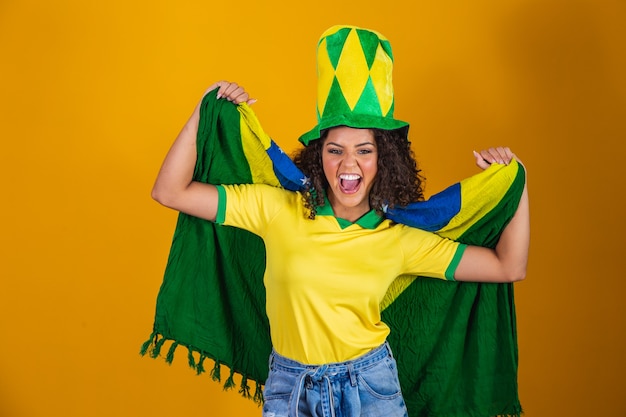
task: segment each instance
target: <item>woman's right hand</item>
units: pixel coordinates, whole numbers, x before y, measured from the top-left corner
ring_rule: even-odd
[[[236,104],[240,104],[245,102],[249,105],[253,104],[258,100],[250,98],[248,93],[244,89],[244,88],[236,83],[222,80],[215,83],[210,86],[205,93],[205,95],[211,91],[217,88],[218,90],[217,95],[217,99],[223,98]]]

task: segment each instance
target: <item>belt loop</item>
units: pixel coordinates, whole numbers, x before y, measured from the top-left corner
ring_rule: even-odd
[[[389,341],[385,341],[385,347],[389,355],[392,359],[394,358],[392,350],[388,342]]]
[[[357,381],[356,374],[354,369],[353,364],[348,364],[348,373],[350,378],[351,386],[355,387],[356,385],[357,387]]]

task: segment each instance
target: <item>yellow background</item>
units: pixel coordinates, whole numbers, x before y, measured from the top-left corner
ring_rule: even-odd
[[[150,188],[164,154],[207,85],[219,79],[238,80],[260,101],[254,107],[266,130],[286,149],[293,150],[296,137],[315,123],[315,45],[320,34],[333,24],[351,24],[377,29],[391,40],[396,58],[396,116],[411,123],[411,137],[432,193],[474,172],[471,150],[493,145],[510,145],[528,167],[532,210],[532,246],[528,279],[516,285],[520,355],[520,393],[527,417],[608,415],[626,416],[623,382],[626,371],[626,338],[625,275],[621,262],[625,233],[623,199],[626,120],[626,4],[622,1],[585,0],[431,1],[366,1],[268,2],[245,0],[234,2],[182,1],[4,0],[0,3],[0,190],[1,196],[0,305],[0,417],[90,416],[260,415],[260,409],[204,376],[195,376],[181,356],[171,365],[138,356],[138,348],[150,333],[156,295],[161,281],[176,215],[149,199]]]

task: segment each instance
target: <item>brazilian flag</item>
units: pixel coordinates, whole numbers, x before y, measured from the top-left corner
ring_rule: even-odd
[[[411,417],[472,417],[517,416],[521,414],[517,383],[518,356],[513,285],[460,283],[402,275],[395,281],[381,305],[383,321],[391,327],[389,341],[397,361],[403,393]],[[267,363],[271,348],[263,282],[265,248],[260,237],[243,230],[222,226],[185,214],[179,214],[162,285],[157,298],[154,326],[151,335],[140,351],[155,358],[163,354],[169,363],[182,349],[191,367],[199,374],[207,371],[214,380],[223,381],[225,388],[237,387],[242,395],[262,403],[262,386],[268,374]],[[205,96],[201,105],[197,144],[198,157],[194,175],[196,181],[217,184],[263,183],[292,190],[301,189],[308,180],[263,130],[249,106],[216,99],[216,90]],[[467,244],[494,247],[501,232],[516,211],[526,181],[523,166],[515,161],[508,165],[494,165],[482,172],[453,185],[426,201],[388,211],[385,216],[397,222],[424,229]],[[221,375],[222,364],[227,366],[228,375]]]

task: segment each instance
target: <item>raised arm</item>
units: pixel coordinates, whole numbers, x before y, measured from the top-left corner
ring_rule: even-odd
[[[528,259],[530,236],[529,205],[527,186],[525,185],[519,205],[513,217],[502,233],[495,249],[491,249],[474,246],[467,247],[455,273],[455,280],[460,281],[483,282],[512,282],[519,281],[525,278]],[[492,148],[475,154],[477,165],[483,169],[494,163],[508,163],[516,156],[507,148]]]
[[[216,216],[218,203],[216,186],[192,181],[193,174],[197,159],[196,142],[199,120],[200,101],[177,137],[167,154],[158,174],[152,190],[152,198],[164,206],[198,217],[214,221]],[[217,97],[226,99],[236,104],[246,102],[250,105],[256,101],[250,98],[243,88],[234,83],[230,83],[226,81],[219,81],[208,88],[204,95],[218,87]]]

